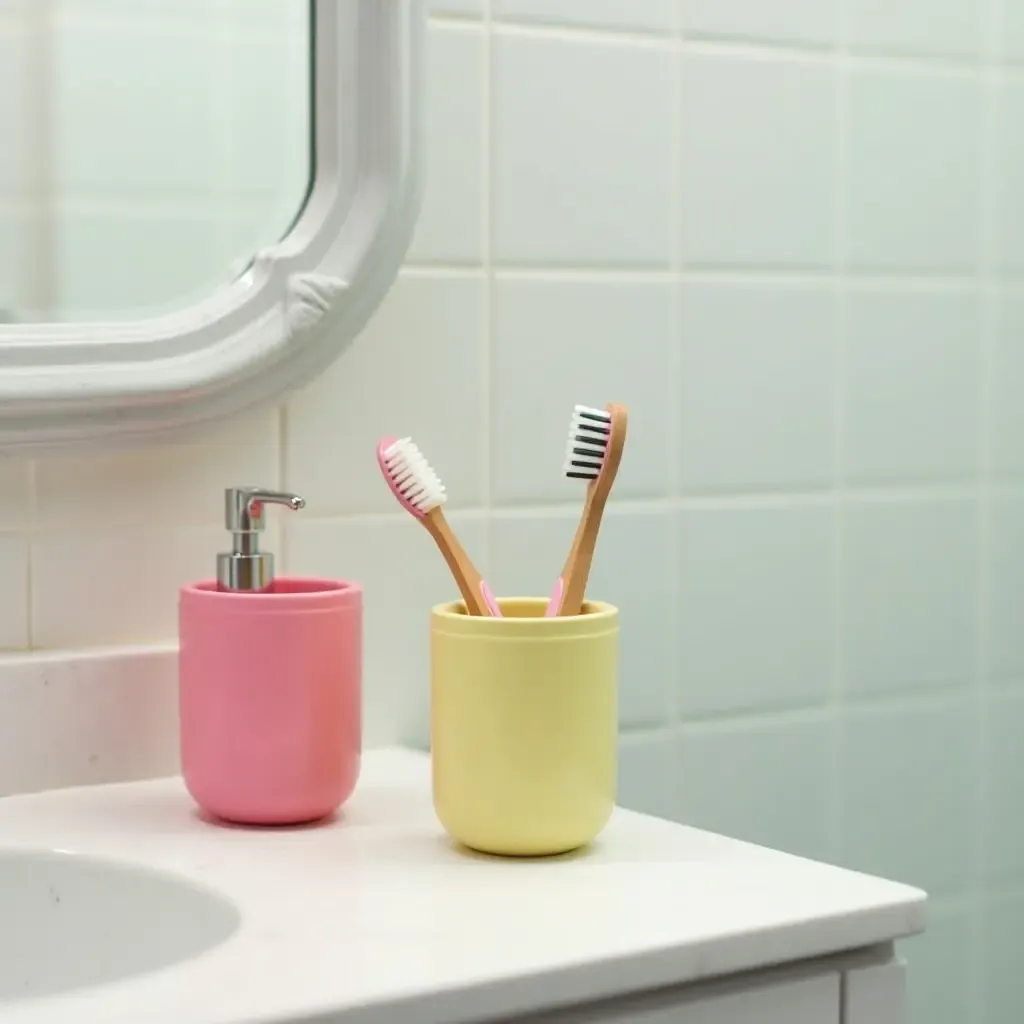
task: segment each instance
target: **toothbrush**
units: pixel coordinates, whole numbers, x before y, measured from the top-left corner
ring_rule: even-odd
[[[444,486],[415,443],[408,437],[401,439],[385,438],[377,446],[377,459],[386,481],[401,505],[421,522],[434,539],[454,577],[470,615],[501,617],[501,612],[493,595],[457,539],[441,508],[447,497]]]
[[[545,613],[546,617],[577,615],[581,612],[603,512],[618,470],[626,437],[628,417],[626,405],[610,404],[605,411],[580,405],[575,406],[571,420],[564,472],[567,478],[588,480],[585,504],[572,546]]]

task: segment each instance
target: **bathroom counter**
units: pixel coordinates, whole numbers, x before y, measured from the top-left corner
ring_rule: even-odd
[[[923,929],[925,895],[914,889],[619,809],[592,849],[551,860],[498,860],[458,850],[448,841],[431,812],[429,759],[419,753],[385,749],[365,755],[360,785],[342,814],[330,824],[285,830],[255,830],[211,825],[199,818],[179,778],[61,790],[0,800],[0,847],[55,848],[142,863],[183,874],[226,895],[239,906],[243,921],[233,938],[196,959],[133,979],[62,995],[0,1004],[2,1024],[250,1024],[269,1021],[380,1022],[389,1024],[513,1020],[535,1013],[537,1021],[660,1021],[813,1024],[899,1024],[903,966],[892,956],[891,941]]]

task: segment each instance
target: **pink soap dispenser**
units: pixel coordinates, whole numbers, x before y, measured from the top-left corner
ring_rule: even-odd
[[[334,812],[351,793],[358,777],[361,744],[362,592],[357,584],[330,579],[274,578],[273,555],[258,548],[267,506],[278,503],[296,511],[306,504],[300,496],[250,487],[239,487],[226,489],[226,526],[233,536],[232,550],[217,557],[217,578],[181,588],[179,607],[180,651],[179,655],[181,768],[189,792],[208,816],[237,823],[266,825],[299,823],[320,819]]]

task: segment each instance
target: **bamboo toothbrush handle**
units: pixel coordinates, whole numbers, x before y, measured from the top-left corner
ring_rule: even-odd
[[[561,608],[559,614],[563,616],[577,615],[581,612],[607,497],[607,493],[593,486],[589,489],[576,540],[570,553],[566,568],[563,574],[564,588]]]
[[[561,572],[560,577],[564,584],[571,572],[585,527],[589,510],[593,499],[594,488],[591,484],[587,489],[583,509],[571,545]]]
[[[483,598],[482,579],[438,506],[424,514],[422,521],[433,537],[445,560],[459,589],[469,614],[474,615],[487,616],[491,614]]]

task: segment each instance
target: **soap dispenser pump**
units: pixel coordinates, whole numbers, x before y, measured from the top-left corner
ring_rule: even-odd
[[[264,592],[272,586],[274,575],[273,553],[260,551],[259,539],[265,524],[266,504],[280,504],[294,511],[305,507],[305,500],[298,495],[250,487],[235,487],[225,490],[225,525],[232,535],[232,551],[220,553],[217,557],[217,577],[219,590],[237,592]]]
[[[181,588],[179,603],[179,681],[181,761],[185,784],[207,818],[245,824],[292,824],[324,818],[334,812],[351,793],[358,777],[361,750],[362,590],[356,583],[326,578],[275,576],[273,554],[260,548],[268,506],[280,504],[297,512],[306,505],[299,495],[256,487],[232,487],[225,490],[225,525],[232,537],[231,549],[216,556],[216,577]]]

